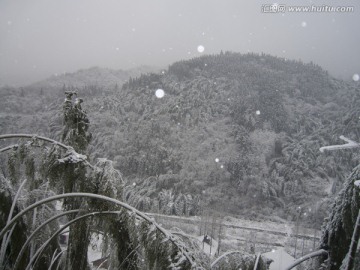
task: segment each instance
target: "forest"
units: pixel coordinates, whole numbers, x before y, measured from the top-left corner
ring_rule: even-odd
[[[268,269],[267,259],[251,254],[241,254],[216,266],[211,265],[211,260],[191,238],[173,234],[148,216],[145,212],[181,216],[200,216],[208,209],[259,221],[270,220],[293,222],[301,216],[302,223],[322,230],[317,257],[309,262],[305,269],[354,269],[359,266],[359,255],[355,259],[359,226],[360,190],[354,183],[359,179],[359,155],[358,148],[319,152],[320,147],[341,144],[340,135],[359,143],[359,83],[336,80],[319,66],[262,54],[242,54],[227,52],[178,62],[157,73],[148,73],[133,77],[97,68],[90,69],[88,77],[97,74],[97,84],[86,84],[86,70],[20,88],[1,87],[0,114],[0,167],[1,238],[0,269],[90,269],[87,252],[92,232],[96,229],[103,237],[103,253],[110,263],[110,269],[231,269]],[[68,227],[70,233],[66,251],[61,249],[57,236]],[[154,95],[159,88],[166,94],[160,98]],[[59,200],[63,200],[60,210],[56,206]],[[77,78],[80,73],[82,77],[81,83]],[[109,72],[113,78],[109,84]]]

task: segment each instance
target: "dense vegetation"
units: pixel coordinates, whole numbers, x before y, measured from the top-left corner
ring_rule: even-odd
[[[33,202],[56,193],[83,192],[104,195],[126,201],[140,210],[180,215],[194,215],[207,208],[260,218],[272,215],[292,219],[296,216],[313,223],[321,224],[334,195],[342,188],[333,204],[331,215],[323,230],[321,247],[329,252],[329,258],[319,258],[314,269],[337,269],[342,263],[344,270],[349,260],[349,247],[359,208],[359,193],[353,182],[359,178],[358,167],[348,176],[358,162],[359,154],[354,150],[320,153],[319,147],[337,143],[340,134],[359,142],[359,84],[336,80],[316,65],[276,58],[266,55],[223,53],[175,63],[159,74],[149,74],[130,79],[120,88],[118,83],[76,86],[67,85],[46,87],[46,82],[19,89],[7,87],[1,89],[0,124],[2,133],[35,133],[58,139],[73,147],[61,152],[56,142],[48,148],[35,137],[9,149],[9,156],[1,156],[0,195],[2,210],[1,228],[5,226],[7,215],[12,211],[16,213]],[[64,262],[65,269],[88,268],[86,257],[90,228],[100,227],[107,238],[107,247],[116,246],[108,252],[112,266],[129,269],[155,269],[160,268],[191,269],[193,262],[207,269],[209,261],[188,239],[176,240],[150,222],[142,222],[129,212],[120,211],[118,218],[82,220],[70,228],[70,242]],[[37,213],[23,217],[14,229],[16,238],[10,240],[10,248],[0,253],[8,259],[0,263],[6,270],[14,265],[18,251],[29,233],[55,212],[53,204]],[[118,210],[106,203],[67,198],[64,203],[65,210],[84,212]],[[60,224],[54,223],[45,230],[26,252],[23,261],[17,262],[22,266],[27,264],[35,249],[58,228]],[[253,268],[254,256],[244,254],[229,261],[235,267]],[[60,248],[55,240],[43,255],[39,265],[47,268],[51,262],[51,256]],[[16,191],[26,177],[24,194],[10,211]],[[88,99],[84,112],[80,99],[72,99],[74,89]],[[165,91],[165,97],[156,97],[155,92],[158,88]],[[68,94],[64,103],[59,100],[64,90]],[[73,74],[62,77],[66,79],[74,80]],[[69,220],[78,216],[68,213]],[[115,161],[99,159],[105,156]],[[230,265],[218,265],[228,270]],[[88,130],[91,121],[92,135]],[[91,69],[91,77],[96,69]],[[77,258],[85,258],[79,263]]]
[[[354,140],[359,140],[358,113],[358,84],[336,80],[318,66],[264,55],[228,53],[223,53],[175,63],[159,74],[150,74],[130,79],[120,88],[120,83],[110,86],[98,77],[96,85],[76,84],[77,91],[87,99],[86,107],[94,130],[89,152],[93,158],[106,156],[114,161],[114,166],[121,171],[127,184],[124,194],[126,200],[141,210],[182,215],[190,215],[198,213],[202,207],[210,207],[236,214],[261,217],[273,214],[292,220],[298,214],[297,209],[300,205],[306,214],[302,219],[320,224],[325,214],[326,203],[341,187],[344,180],[358,161],[357,151],[349,151],[321,154],[318,150],[320,146],[339,143],[338,136],[343,135]],[[24,131],[58,138],[62,130],[62,119],[59,113],[59,101],[53,99],[65,90],[75,89],[69,84],[77,80],[75,75],[58,77],[56,85],[45,82],[20,89],[2,88],[1,130],[5,133]],[[165,91],[164,98],[157,98],[154,93],[159,87]]]

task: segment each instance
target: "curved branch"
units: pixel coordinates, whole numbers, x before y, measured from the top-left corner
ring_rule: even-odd
[[[13,269],[17,269],[17,267],[23,254],[25,251],[26,247],[32,239],[36,234],[38,232],[45,226],[49,223],[58,218],[65,215],[73,213],[76,213],[80,210],[78,209],[76,210],[72,210],[64,212],[54,216],[47,220],[39,226],[38,226],[36,230],[34,230],[30,236],[27,239],[23,245],[21,250],[20,251],[14,264]]]
[[[7,223],[5,224],[9,224],[11,220],[18,198],[20,195],[22,189],[27,181],[27,179],[24,179],[24,180],[19,187],[15,196],[12,202],[12,203],[8,216]],[[0,251],[0,261],[3,261],[7,247],[11,237],[13,231],[15,226],[13,226],[13,227],[3,240],[2,243]]]
[[[113,203],[122,207],[134,213],[138,216],[145,220],[149,223],[153,225],[167,238],[180,250],[192,266],[192,267],[196,267],[196,263],[193,259],[188,253],[183,246],[176,242],[176,238],[170,233],[145,214],[127,204],[115,199],[107,197],[102,195],[87,193],[67,193],[65,194],[55,195],[45,199],[39,201],[29,206],[16,215],[11,221],[11,222],[4,227],[0,233],[0,240],[6,232],[17,220],[21,218],[21,216],[42,204],[56,200],[72,197],[85,197],[99,199]]]
[[[14,144],[16,145],[12,145],[5,147],[1,149],[0,148],[0,153],[10,150],[16,148],[14,149],[18,148],[18,144]]]
[[[59,257],[65,252],[68,250],[66,249],[63,250],[57,254],[53,260],[52,261],[48,269],[52,269],[53,264],[54,264]]]
[[[258,264],[260,260],[261,254],[262,253],[258,253],[258,255],[257,255],[253,270],[257,270]]]
[[[242,253],[244,252],[238,251],[230,251],[228,252],[227,252],[223,254],[219,257],[213,262],[211,264],[210,268],[212,268],[221,260],[229,255],[236,253],[244,254]]]
[[[34,138],[38,139],[58,145],[63,148],[67,150],[69,150],[73,148],[71,147],[66,145],[52,139],[46,137],[40,136],[33,134],[7,134],[3,135],[0,135],[0,141],[1,139],[18,138]]]
[[[82,161],[88,166],[92,169],[94,169],[94,166],[89,163],[86,159],[86,156],[79,154],[70,146],[68,146],[62,143],[46,137],[40,136],[33,134],[7,134],[3,135],[0,135],[0,141],[1,139],[18,138],[33,138],[45,141],[61,147],[66,150],[71,152],[76,158],[77,156],[78,161]],[[10,150],[12,148],[16,146],[14,145],[15,146],[11,146],[0,149],[0,153],[4,151]]]
[[[300,258],[293,263],[284,270],[289,270],[293,268],[304,261],[317,256],[328,255],[328,252],[322,249],[321,249],[314,252],[308,254],[303,257]]]
[[[67,223],[61,228],[59,229],[45,242],[43,244],[34,254],[30,259],[30,260],[25,270],[29,270],[31,267],[31,265],[36,263],[37,259],[42,252],[50,243],[53,239],[59,235],[62,231],[66,229],[71,225],[76,222],[80,220],[91,216],[107,214],[117,214],[122,213],[119,211],[108,211],[104,212],[94,212],[83,215],[72,220]]]

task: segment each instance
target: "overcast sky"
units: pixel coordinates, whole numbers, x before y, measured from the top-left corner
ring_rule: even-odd
[[[165,67],[175,61],[192,58],[204,54],[212,54],[227,50],[241,53],[254,52],[262,52],[292,59],[301,59],[305,62],[313,61],[328,70],[334,75],[349,79],[355,74],[360,72],[360,0],[278,0],[279,4],[293,5],[320,6],[327,5],[332,7],[343,6],[354,6],[354,12],[305,12],[265,13],[261,11],[262,6],[274,2],[263,0],[84,0],[0,0],[0,84],[27,84],[53,75],[96,66],[117,69],[126,69],[144,65]],[[204,52],[197,52],[198,45],[204,46]]]

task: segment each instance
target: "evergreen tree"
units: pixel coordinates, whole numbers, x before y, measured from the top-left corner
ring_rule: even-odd
[[[64,93],[66,96],[63,107],[64,121],[64,127],[62,139],[65,144],[73,147],[76,152],[82,154],[86,154],[91,135],[88,131],[89,123],[86,112],[81,108],[82,99],[77,98],[76,92],[69,91]],[[66,269],[71,270],[75,269],[80,270],[89,269],[87,257],[88,247],[90,240],[90,231],[89,222],[83,219],[70,227],[68,246],[67,250]],[[86,174],[86,166],[81,162],[75,162],[69,158],[63,165],[64,189],[64,193],[77,192],[89,192]],[[87,209],[87,204],[78,199],[70,199],[65,201],[64,205],[67,210],[82,209]],[[68,218],[72,219],[77,216],[71,214]],[[74,101],[74,96],[76,97]]]

